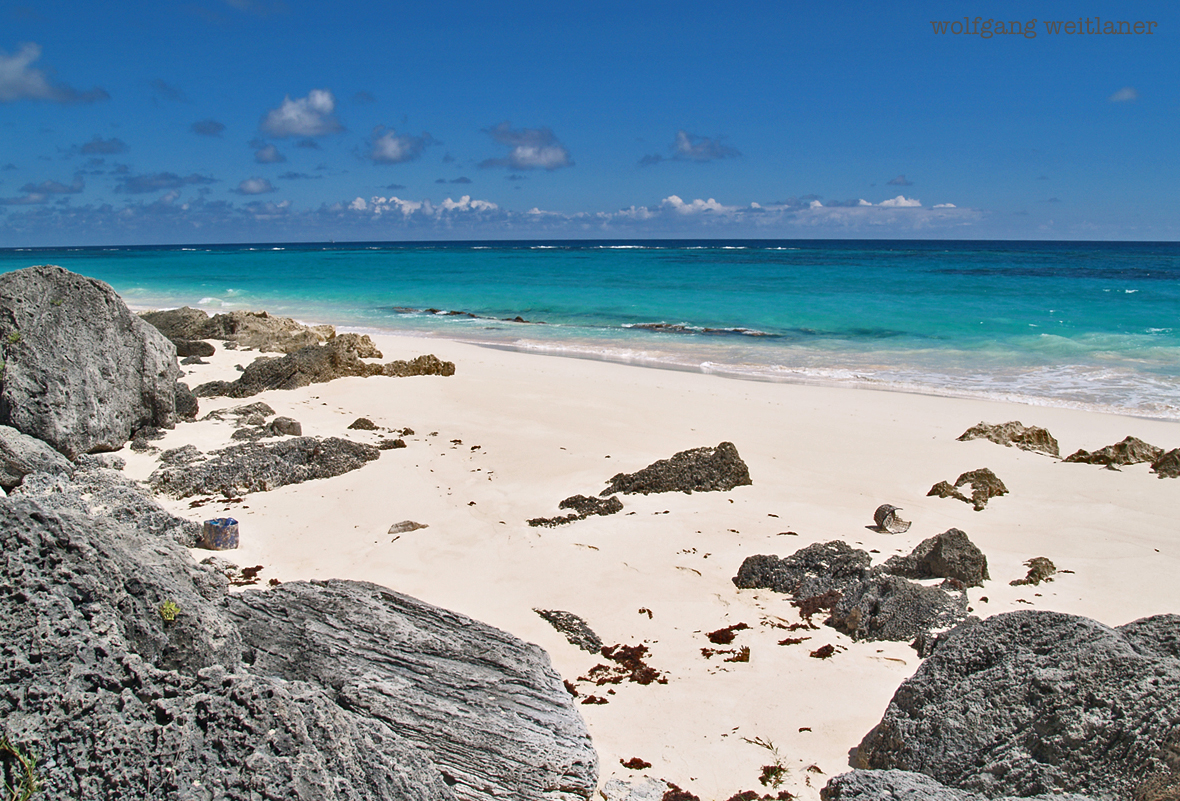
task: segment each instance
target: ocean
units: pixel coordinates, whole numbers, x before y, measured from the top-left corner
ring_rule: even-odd
[[[211,312],[254,309],[355,330],[450,338],[495,347],[709,373],[741,379],[836,384],[1081,408],[1180,420],[1180,243],[761,240],[619,241],[285,244],[0,249],[0,272],[48,262],[110,283],[134,309],[192,306]]]

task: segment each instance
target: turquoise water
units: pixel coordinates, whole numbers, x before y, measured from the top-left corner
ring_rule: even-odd
[[[351,328],[447,337],[482,344],[767,380],[864,384],[886,388],[1118,411],[1180,420],[1180,243],[769,241],[579,242],[366,243],[0,250],[0,272],[48,262],[107,281],[135,308],[193,305],[210,311],[249,308]]]

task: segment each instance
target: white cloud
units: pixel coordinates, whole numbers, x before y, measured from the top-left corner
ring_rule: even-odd
[[[293,100],[286,95],[281,106],[268,112],[260,124],[261,129],[270,135],[280,138],[292,136],[323,136],[345,130],[334,115],[336,101],[332,93],[327,90],[315,89],[310,91],[307,97]]]
[[[1139,99],[1139,94],[1135,88],[1127,86],[1122,88],[1110,96],[1107,101],[1114,102],[1130,102]]]
[[[721,204],[711,197],[707,200],[695,199],[688,204],[676,195],[670,195],[661,202],[661,207],[668,209],[682,215],[692,215],[708,213],[725,214],[736,211],[738,207],[728,207]]]
[[[465,216],[490,213],[499,211],[498,205],[489,201],[473,199],[468,195],[463,195],[457,201],[449,197],[436,205],[429,200],[417,201],[406,200],[393,196],[388,198],[376,196],[367,201],[359,196],[347,206],[350,211],[369,214],[376,217],[388,214],[400,214],[404,219],[435,220],[445,220],[458,216]]]
[[[411,161],[419,158],[426,147],[435,142],[428,132],[420,136],[398,135],[395,130],[379,127],[374,129],[370,139],[370,148],[369,157],[372,161],[380,163],[401,163]]]
[[[67,85],[51,83],[44,72],[30,65],[39,59],[42,51],[39,45],[30,42],[23,44],[15,54],[10,56],[0,51],[0,102],[11,102],[23,99],[44,100],[62,103],[91,102],[109,99],[109,94],[103,89],[96,87],[83,93]]]
[[[573,162],[567,149],[563,146],[550,129],[546,127],[533,129],[512,129],[508,122],[504,122],[486,131],[497,143],[511,147],[508,157],[503,159],[488,159],[481,163],[480,167],[496,167],[503,166],[515,170],[544,169],[551,171],[562,167],[573,166]]]
[[[941,204],[936,204],[931,208],[938,209],[953,209],[958,207],[954,204],[950,203],[945,203]]]
[[[266,178],[253,177],[242,181],[237,188],[237,193],[244,195],[251,195],[262,194],[277,191]]]
[[[885,200],[878,204],[880,207],[891,208],[899,208],[922,207],[920,200],[907,198],[902,195],[898,195],[897,197]]]
[[[256,163],[281,163],[287,160],[277,149],[275,145],[271,144],[267,144],[255,152],[254,156]]]

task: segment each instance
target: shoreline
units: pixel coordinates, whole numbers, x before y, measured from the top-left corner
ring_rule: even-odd
[[[1101,447],[1131,434],[1169,449],[1180,445],[1180,422],[1089,411],[851,387],[748,380],[712,382],[710,374],[500,349],[442,338],[373,334],[386,359],[410,358],[428,350],[457,364],[455,377],[347,378],[290,391],[269,391],[245,400],[201,399],[201,413],[260,400],[301,422],[305,434],[373,441],[377,433],[347,429],[361,415],[386,428],[411,428],[406,449],[384,452],[377,462],[344,476],[245,496],[241,503],[190,508],[188,501],[161,500],[172,512],[194,519],[231,514],[242,523],[242,547],[221,555],[245,566],[262,564],[261,579],[351,578],[374,582],[473,617],[543,646],[563,678],[574,682],[600,659],[574,647],[533,609],[564,610],[581,616],[606,644],[647,644],[650,664],[669,678],[668,685],[619,685],[607,704],[580,706],[602,760],[601,781],[658,776],[710,800],[754,787],[768,754],[751,741],[774,742],[790,768],[787,789],[813,800],[829,777],[847,769],[848,751],[876,724],[895,689],[921,661],[905,642],[856,642],[828,627],[802,632],[808,642],[780,647],[775,623],[799,621],[786,597],[767,590],[736,590],[731,581],[744,557],[762,552],[785,556],[811,543],[840,539],[874,552],[874,564],[952,526],[965,530],[990,560],[992,581],[968,594],[976,615],[1037,607],[1087,616],[1112,626],[1176,608],[1170,582],[1180,564],[1171,525],[1175,485],[1135,464],[1116,473],[981,441],[954,441],[970,425],[1016,420],[1048,428],[1060,440],[1062,453]],[[549,529],[529,528],[526,519],[556,514],[558,500],[576,493],[595,495],[613,473],[634,471],[676,452],[732,440],[749,467],[754,485],[724,492],[623,497],[624,513]],[[932,484],[987,465],[1011,490],[979,513],[958,501],[925,496]],[[192,443],[204,452],[230,443],[231,425],[210,421],[180,425],[155,444],[162,449]],[[732,664],[702,655],[706,633],[738,622],[751,626],[736,642],[751,648],[750,662]],[[224,349],[218,342],[210,364],[185,367],[189,383],[230,379],[258,353]],[[1068,573],[1038,588],[1011,587],[1034,556],[1047,556]],[[903,535],[867,531],[879,503],[898,504],[914,527]],[[147,478],[159,454],[126,452],[128,477]],[[404,519],[430,527],[394,536],[387,530]],[[810,650],[830,643],[836,652],[832,659],[810,659]],[[618,764],[636,756],[653,764],[636,772]]]

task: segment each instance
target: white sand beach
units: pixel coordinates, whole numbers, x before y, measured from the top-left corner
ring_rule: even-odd
[[[968,592],[975,615],[1033,608],[1080,614],[1113,625],[1180,608],[1180,539],[1176,538],[1180,480],[1156,478],[1144,463],[1112,471],[981,441],[955,440],[974,423],[1016,421],[1047,428],[1060,442],[1062,454],[1109,445],[1131,435],[1167,449],[1180,446],[1180,423],[1072,410],[867,390],[760,382],[486,348],[446,340],[374,335],[387,361],[431,352],[457,364],[454,377],[347,378],[292,391],[269,391],[246,400],[201,398],[201,413],[260,400],[302,424],[304,434],[374,442],[391,432],[347,430],[362,415],[385,429],[413,429],[404,449],[382,451],[379,460],[343,476],[248,495],[238,504],[161,500],[174,512],[198,520],[229,514],[240,521],[241,548],[221,555],[243,566],[262,565],[261,581],[342,578],[370,581],[477,618],[544,647],[563,678],[609,702],[580,706],[600,756],[602,781],[655,776],[709,800],[756,788],[773,746],[789,771],[781,788],[813,800],[828,778],[847,769],[848,753],[878,721],[895,689],[920,663],[907,643],[857,643],[832,629],[786,631],[801,619],[786,597],[767,590],[736,590],[731,580],[745,557],[755,554],[787,555],[811,543],[840,539],[885,559],[953,526],[962,529],[988,557],[991,581]],[[528,518],[559,515],[558,501],[575,494],[597,495],[612,474],[635,471],[684,449],[734,442],[754,482],[729,492],[621,496],[624,512],[552,528],[530,528]],[[596,686],[577,680],[603,658],[574,647],[533,609],[565,610],[582,617],[606,644],[644,644],[667,684]],[[985,466],[1011,490],[979,512],[957,500],[925,496],[934,483]],[[154,445],[162,449],[193,443],[204,452],[230,443],[231,421],[180,424]],[[184,367],[190,386],[216,379],[232,380],[258,353],[222,349],[207,364]],[[1049,557],[1063,572],[1039,586],[1009,586],[1036,556]],[[893,503],[913,525],[904,535],[871,531],[874,508]],[[127,476],[144,480],[157,465],[157,453],[124,452]],[[711,644],[704,633],[739,623],[748,624],[729,647]],[[705,658],[701,648],[749,648],[749,662],[725,662],[726,653]],[[407,519],[429,527],[391,536],[389,526]],[[636,772],[619,764],[636,756],[652,766]],[[837,650],[828,660],[809,656],[828,643]],[[809,637],[799,644],[779,645],[787,637]]]

